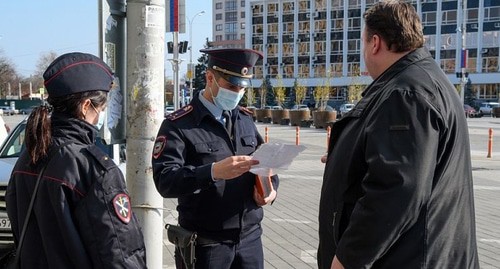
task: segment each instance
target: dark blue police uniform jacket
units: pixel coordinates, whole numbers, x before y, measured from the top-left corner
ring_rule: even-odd
[[[253,198],[255,175],[249,172],[231,180],[222,180],[214,181],[211,176],[211,167],[213,163],[234,155],[251,155],[263,141],[253,121],[251,112],[244,108],[238,107],[232,111],[233,131],[233,141],[224,127],[201,102],[197,95],[189,105],[171,114],[163,121],[157,137],[152,159],[154,179],[157,189],[162,196],[168,198],[178,198],[179,224],[183,227],[197,232],[202,237],[219,241],[237,241],[248,232],[252,231],[257,228],[263,217],[263,209],[256,204]],[[273,185],[276,190],[278,186],[278,177],[273,175]]]

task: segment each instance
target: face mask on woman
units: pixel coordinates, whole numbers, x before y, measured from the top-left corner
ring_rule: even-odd
[[[93,108],[99,116],[98,117],[98,122],[95,124],[93,125],[98,129],[96,130],[100,130],[102,127],[104,123],[105,117],[106,114],[104,110],[103,110],[99,112],[92,103],[91,104]]]

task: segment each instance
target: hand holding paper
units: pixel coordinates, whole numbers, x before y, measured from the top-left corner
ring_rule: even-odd
[[[260,164],[252,166],[250,172],[263,177],[267,177],[276,174],[280,170],[286,170],[289,166],[293,160],[293,159],[297,157],[299,153],[303,151],[306,147],[302,145],[293,145],[274,143],[267,143],[261,145],[253,155],[253,160],[258,160]]]

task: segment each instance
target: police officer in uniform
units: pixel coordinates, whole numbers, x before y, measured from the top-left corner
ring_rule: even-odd
[[[112,70],[100,59],[87,53],[68,53],[59,57],[52,62],[44,73],[44,85],[48,92],[48,104],[37,108],[31,113],[27,122],[25,142],[26,148],[21,154],[13,170],[6,193],[7,212],[11,222],[15,241],[17,246],[24,223],[28,223],[20,255],[20,269],[64,269],[73,268],[77,269],[146,268],[146,257],[144,241],[139,223],[132,211],[131,204],[123,175],[112,159],[94,144],[101,123],[104,118],[107,96],[113,81]],[[30,216],[27,218],[27,209],[34,191],[38,175],[43,166],[46,166]]]
[[[261,238],[262,231],[260,223],[263,217],[263,205],[270,204],[275,198],[278,185],[278,176],[273,176],[266,179],[272,187],[271,193],[265,197],[255,188],[256,176],[248,170],[259,161],[252,160],[250,156],[263,141],[252,119],[252,112],[237,105],[250,85],[252,68],[262,55],[256,51],[248,49],[212,49],[200,51],[208,54],[208,64],[205,89],[196,94],[190,104],[167,116],[163,122],[157,136],[152,157],[154,180],[159,193],[165,198],[178,198],[179,225],[188,230],[198,232],[198,239],[196,250],[196,269],[209,268],[217,269],[230,268],[263,268],[263,254]],[[182,262],[177,248],[176,253],[177,268],[182,268]]]

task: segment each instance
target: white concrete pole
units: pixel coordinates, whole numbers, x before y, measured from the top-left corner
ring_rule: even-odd
[[[467,0],[462,0],[462,18],[461,37],[462,41],[461,60],[462,58],[461,67],[461,75],[462,75],[460,80],[461,84],[461,88],[460,95],[461,103],[464,104],[465,94],[465,89],[468,78],[466,77],[467,59],[466,36],[466,32],[467,10]]]
[[[188,65],[190,77],[189,75],[190,93],[190,97],[192,100],[193,96],[193,87],[192,82],[193,84],[193,78],[195,74],[195,69],[193,65],[192,58],[193,43],[192,40],[192,24],[195,18],[204,14],[205,12],[206,11],[201,11],[194,15],[189,21],[189,49],[190,53],[189,58],[189,67]]]
[[[127,0],[127,129],[126,141],[127,165],[126,175],[127,179],[127,186],[131,194],[135,212],[142,225],[146,245],[148,269],[162,269],[163,237],[164,226],[163,221],[163,199],[157,191],[153,181],[151,155],[157,133],[164,117],[163,107],[164,101],[165,18],[165,0]]]

